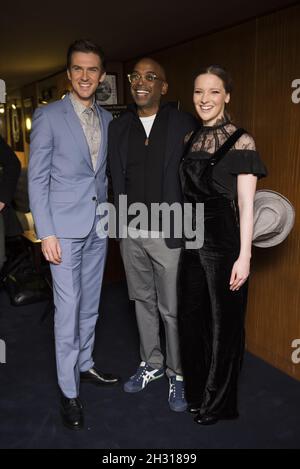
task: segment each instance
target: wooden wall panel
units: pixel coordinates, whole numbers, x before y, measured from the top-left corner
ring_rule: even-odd
[[[256,53],[256,82],[254,98],[254,133],[257,144],[268,166],[269,176],[263,182],[263,186],[277,191],[287,196],[296,208],[296,224],[290,236],[282,245],[263,251],[256,248],[253,280],[251,284],[247,326],[248,348],[279,368],[300,379],[300,365],[294,365],[291,360],[291,343],[293,339],[300,338],[300,300],[299,277],[300,254],[299,235],[300,189],[299,183],[300,177],[300,105],[293,104],[291,98],[292,91],[291,84],[294,79],[300,77],[300,7],[297,6],[257,20]]]
[[[185,43],[179,46],[161,51],[150,56],[163,64],[167,72],[169,87],[167,99],[173,101],[179,100],[183,109],[194,113],[192,100],[193,88],[193,81],[201,67],[213,64],[220,64],[230,71],[234,79],[234,91],[229,109],[234,119],[248,128],[252,126],[254,84],[254,71],[255,49],[254,39],[255,35],[255,22],[249,22],[242,25]],[[135,62],[131,61],[126,64],[126,72],[130,72]],[[127,99],[130,100],[129,87],[127,85]]]
[[[192,97],[193,79],[201,66],[218,62],[231,72],[234,82],[234,88],[230,110],[234,121],[254,134],[258,149],[269,170],[269,177],[259,182],[259,188],[269,188],[285,194],[294,204],[297,214],[300,212],[300,162],[300,105],[293,104],[291,100],[291,83],[296,78],[300,78],[300,5],[295,6],[243,24],[151,55],[165,66],[169,83],[168,100],[180,100],[183,109],[193,112]],[[300,338],[300,301],[299,270],[300,260],[299,215],[291,236],[279,246],[267,249],[254,248],[250,284],[247,323],[247,346],[250,351],[294,377],[300,380],[300,365],[293,364],[291,360],[291,343],[294,338]],[[125,64],[126,72],[131,71],[134,61]],[[127,86],[127,99],[130,97]]]

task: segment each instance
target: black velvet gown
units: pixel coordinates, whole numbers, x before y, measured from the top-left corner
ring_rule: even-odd
[[[207,161],[236,130],[236,126],[228,121],[214,127],[202,127],[193,138],[193,143],[180,165],[180,175],[185,202],[195,203],[200,202],[204,203],[204,245],[199,249],[183,249],[180,261],[178,281],[178,322],[182,364],[188,404],[200,408],[200,415],[221,418],[233,418],[238,416],[237,401],[237,385],[244,349],[244,324],[247,294],[247,282],[237,291],[230,291],[229,284],[232,268],[239,255],[240,245],[239,219],[237,205],[237,175],[244,173],[253,174],[259,177],[266,176],[266,170],[257,152],[252,137],[245,133],[217,164],[211,168],[210,177],[201,177],[203,166],[207,166]]]

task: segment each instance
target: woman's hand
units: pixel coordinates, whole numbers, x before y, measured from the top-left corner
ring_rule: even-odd
[[[240,287],[244,284],[248,277],[250,272],[250,258],[245,258],[239,257],[234,264],[232,270],[230,281],[230,290],[234,291],[239,290]]]

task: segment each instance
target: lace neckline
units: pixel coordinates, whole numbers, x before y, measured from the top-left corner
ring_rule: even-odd
[[[228,118],[223,118],[225,119],[215,125],[211,126],[206,125],[208,126],[203,125],[201,128],[202,129],[205,131],[211,131],[220,129],[225,127],[226,125],[231,124],[232,124]]]
[[[202,126],[199,130],[195,137],[191,147],[191,152],[200,151],[211,153],[215,153],[230,136],[236,130],[236,126],[226,118],[222,122],[218,122],[215,126]]]

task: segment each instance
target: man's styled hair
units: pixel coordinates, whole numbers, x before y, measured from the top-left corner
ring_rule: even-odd
[[[88,39],[81,39],[74,41],[69,47],[67,53],[67,69],[70,69],[71,64],[72,54],[75,52],[93,53],[99,56],[103,70],[105,70],[105,56],[103,51],[101,47],[97,44]]]

